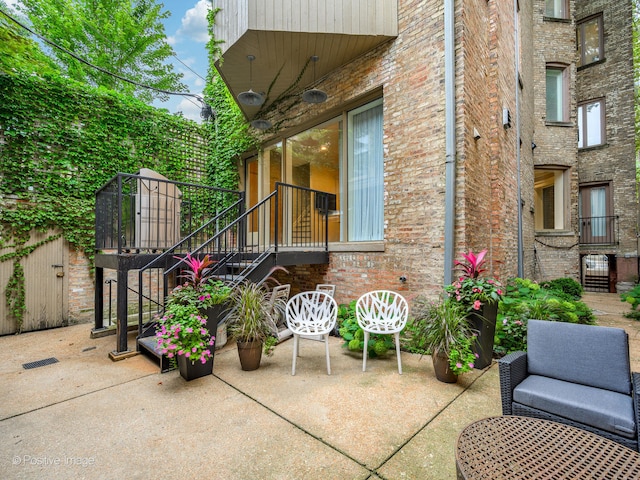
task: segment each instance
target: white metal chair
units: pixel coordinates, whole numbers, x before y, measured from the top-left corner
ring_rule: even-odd
[[[300,292],[288,301],[286,308],[286,324],[293,334],[294,340],[292,368],[292,375],[295,375],[297,357],[299,353],[299,343],[300,337],[313,336],[319,335],[324,339],[326,352],[327,374],[331,375],[329,351],[329,333],[336,325],[338,307],[336,301],[327,293],[319,291]]]
[[[331,284],[317,284],[316,287],[316,291],[322,291],[328,294],[332,297],[334,297],[336,286]]]
[[[359,326],[363,329],[364,333],[363,366],[363,372],[366,371],[366,367],[368,352],[368,342],[371,333],[376,334],[393,334],[395,338],[396,350],[399,374],[402,374],[399,335],[407,323],[409,308],[407,302],[402,295],[395,292],[384,290],[378,290],[369,292],[361,296],[356,303],[356,315]]]

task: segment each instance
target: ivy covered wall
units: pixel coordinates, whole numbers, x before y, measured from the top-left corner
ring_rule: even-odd
[[[65,79],[57,75],[0,74],[0,250],[0,262],[12,262],[13,272],[7,285],[0,286],[19,331],[25,310],[23,273],[20,261],[39,246],[24,247],[32,231],[58,230],[73,248],[86,255],[89,264],[93,255],[94,237],[94,192],[118,172],[136,173],[140,168],[151,168],[173,180],[217,185],[215,173],[226,188],[235,188],[237,184],[237,170],[232,158],[213,169],[207,165],[215,164],[216,130],[213,125],[202,125],[151,107],[135,99],[107,90],[88,87]],[[55,238],[46,238],[43,243]]]

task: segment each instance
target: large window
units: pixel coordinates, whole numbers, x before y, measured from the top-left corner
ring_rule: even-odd
[[[564,230],[567,228],[568,220],[567,208],[568,204],[567,198],[569,187],[568,170],[559,168],[536,168],[534,181],[535,227],[536,231],[553,230]]]
[[[585,102],[578,105],[577,119],[578,125],[578,148],[583,148],[605,144],[605,103],[603,98],[598,100]]]
[[[283,178],[286,183],[331,193],[336,195],[335,206],[331,204],[328,229],[330,242],[347,241],[378,241],[383,239],[383,208],[384,198],[383,175],[383,109],[382,98],[347,112],[345,114],[285,139]],[[272,177],[274,169],[272,165],[271,169]]]
[[[554,64],[548,64],[546,70],[546,122],[568,122],[569,118],[568,111],[568,102],[569,98],[568,91],[568,70],[566,66]]]
[[[577,25],[578,66],[587,65],[598,61],[604,58],[603,20],[602,15],[601,14],[579,21]]]
[[[545,5],[545,16],[550,18],[567,19],[568,17],[568,0],[546,0]]]
[[[375,102],[348,113],[349,134],[348,139],[348,160],[347,164],[348,188],[348,239],[352,241],[383,240],[383,183],[382,102]]]

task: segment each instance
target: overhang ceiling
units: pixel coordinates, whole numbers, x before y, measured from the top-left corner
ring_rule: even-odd
[[[265,106],[284,93],[300,95],[316,81],[338,68],[397,35],[397,0],[354,0],[347,2],[340,0],[301,0],[294,2],[283,0],[273,0],[269,2],[262,0],[221,0],[222,6],[217,16],[214,31],[215,38],[222,41],[222,58],[216,62],[216,67],[236,100],[239,93],[251,90],[261,93],[266,97]],[[252,120],[260,107],[248,106],[238,102],[247,119]],[[263,3],[269,3],[272,9],[271,16],[265,12]],[[314,55],[319,57],[314,69],[314,64],[308,60]],[[249,54],[255,57],[250,68]],[[300,81],[291,91],[287,92],[294,85],[300,76]],[[275,12],[288,12],[280,17]]]

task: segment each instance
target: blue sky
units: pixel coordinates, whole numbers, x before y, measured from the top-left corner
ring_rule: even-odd
[[[171,11],[171,17],[165,20],[165,30],[169,43],[173,48],[178,59],[172,58],[171,62],[174,66],[175,71],[184,74],[182,82],[187,85],[190,93],[201,94],[205,83],[202,78],[206,78],[208,63],[206,49],[208,38],[206,15],[208,10],[211,6],[211,0],[162,0],[157,3],[162,3],[165,10]],[[176,96],[165,102],[155,102],[156,106],[166,108],[172,113],[180,111],[186,117],[200,122],[200,104],[194,99],[190,99],[180,96]]]
[[[201,94],[203,90],[208,67],[207,62],[206,44],[208,39],[207,23],[206,19],[207,9],[211,7],[211,0],[155,0],[164,5],[164,10],[171,11],[171,16],[164,21],[168,43],[173,47],[177,58],[169,58],[176,71],[183,74],[182,82],[187,85],[189,93]],[[167,109],[170,113],[182,112],[185,117],[200,122],[200,111],[201,107],[198,101],[193,98],[189,99],[182,96],[172,96],[168,102],[155,102],[154,106]],[[14,7],[21,0],[4,0],[10,7]],[[47,32],[40,32],[45,36]]]

